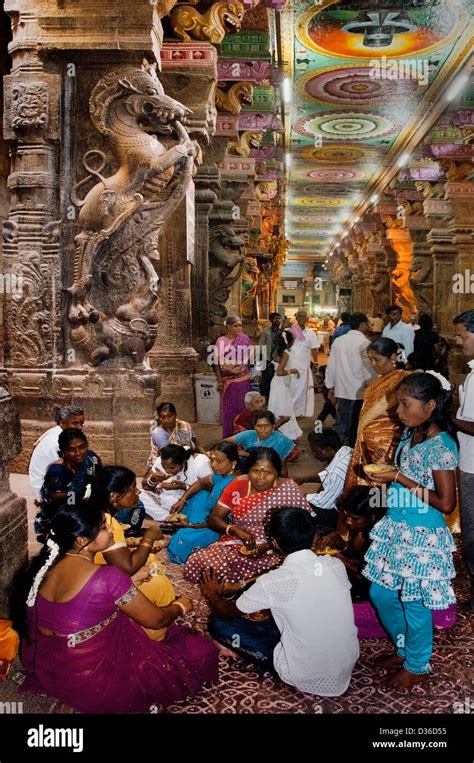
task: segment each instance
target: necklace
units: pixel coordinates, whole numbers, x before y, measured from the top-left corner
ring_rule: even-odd
[[[86,561],[90,562],[91,560],[85,557],[80,556],[79,554],[75,554],[66,552],[64,555],[65,556],[69,556],[82,559]]]

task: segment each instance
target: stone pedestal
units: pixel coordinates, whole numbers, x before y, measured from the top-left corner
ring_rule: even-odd
[[[427,235],[427,241],[430,247],[434,264],[433,270],[434,274],[434,318],[440,329],[440,333],[445,337],[453,334],[452,320],[456,312],[456,300],[453,290],[453,276],[456,271],[456,265],[455,248],[452,242],[452,234],[447,228],[452,215],[452,209],[449,201],[438,199],[429,199],[424,202],[424,212],[430,223],[431,228]]]
[[[21,451],[21,431],[19,418],[10,395],[4,387],[0,386],[0,427],[2,434],[0,441],[0,619],[8,618],[8,599],[14,577],[27,559],[27,541],[28,535],[26,501],[12,493],[9,482],[10,462]]]

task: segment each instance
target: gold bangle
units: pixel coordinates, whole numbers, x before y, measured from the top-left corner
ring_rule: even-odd
[[[145,540],[140,542],[139,545],[140,546],[151,549],[153,547],[153,543],[149,543],[151,542]]]
[[[397,470],[395,480],[394,478],[394,483],[397,483],[398,482],[398,478],[400,474],[400,472],[401,471]]]
[[[184,616],[187,614],[186,609],[183,603],[177,600],[175,600],[171,603],[175,605],[176,605],[181,609],[182,613],[183,617]]]
[[[228,537],[229,536],[229,532],[230,528],[232,528],[234,525],[231,523],[227,525],[225,533]]]

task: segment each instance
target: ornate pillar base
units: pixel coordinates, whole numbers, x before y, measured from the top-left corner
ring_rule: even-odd
[[[2,433],[0,444],[0,618],[8,618],[8,593],[14,577],[27,559],[27,522],[26,501],[12,493],[9,482],[9,465],[12,458],[18,454],[21,448],[21,436],[19,419],[11,397],[4,387],[0,387],[0,425]]]
[[[150,424],[154,414],[155,401],[160,391],[160,378],[156,370],[79,369],[59,369],[55,371],[15,371],[7,369],[8,386],[19,408],[22,421],[23,447],[20,454],[12,462],[12,470],[22,473],[27,471],[29,460],[35,441],[49,426],[53,426],[56,409],[64,405],[71,404],[83,406],[86,421],[84,430],[88,438],[90,447],[98,453],[105,464],[117,463],[128,467],[143,475],[149,454]]]

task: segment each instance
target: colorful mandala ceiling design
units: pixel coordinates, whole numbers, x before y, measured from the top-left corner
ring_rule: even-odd
[[[395,125],[388,119],[380,115],[353,113],[323,113],[323,114],[304,118],[298,121],[294,126],[295,131],[306,137],[313,137],[318,135],[326,139],[337,140],[348,137],[352,140],[359,140],[384,136],[394,131]]]
[[[336,168],[328,168],[305,170],[298,171],[294,173],[296,179],[312,180],[316,182],[321,182],[338,183],[362,180],[367,179],[367,174],[358,169],[340,167]]]
[[[402,80],[378,78],[374,76],[375,67],[355,67],[337,68],[329,67],[318,72],[310,72],[297,80],[295,84],[298,94],[302,97],[311,101],[340,106],[347,106],[353,109],[357,107],[363,108],[386,104],[390,107],[401,92],[405,94],[416,92],[422,86],[419,78],[413,78]]]
[[[433,106],[441,83],[450,78],[457,65],[455,45],[468,30],[470,0],[317,0],[310,4],[309,0],[294,0],[283,24],[295,31],[292,53],[294,80],[286,149],[292,156],[288,179],[287,229],[292,248],[301,255],[301,242],[293,242],[302,232],[306,240],[311,229],[318,242],[316,260],[325,258],[347,222],[357,217],[359,205],[368,203],[374,187],[387,169],[394,166],[410,136]],[[312,248],[305,245],[310,258]]]

